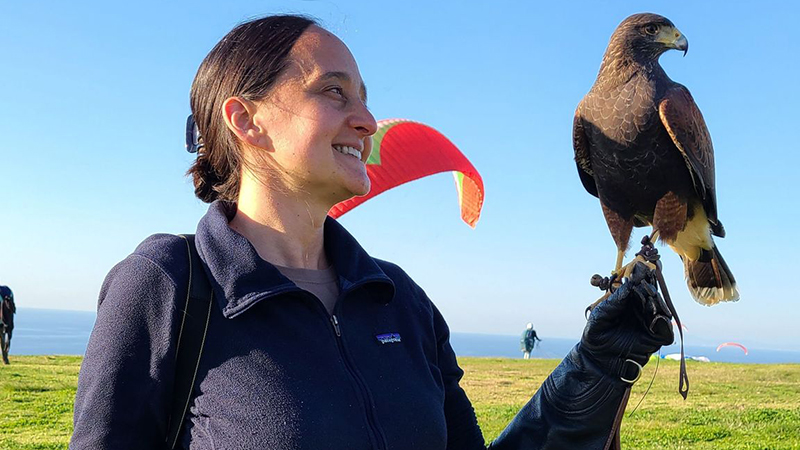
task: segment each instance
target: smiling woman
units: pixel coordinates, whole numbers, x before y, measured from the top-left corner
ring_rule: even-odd
[[[263,203],[263,194],[301,196],[307,205],[324,216],[333,204],[356,195],[366,194],[370,189],[365,164],[371,149],[371,136],[376,130],[378,124],[365,106],[365,89],[355,61],[345,45],[330,33],[317,27],[311,27],[298,41],[292,51],[290,62],[277,81],[278,85],[266,98],[254,102],[235,97],[227,99],[222,106],[227,126],[243,144],[246,167],[255,169],[257,173],[248,171],[243,178],[241,196],[257,204]],[[303,207],[303,202],[293,202]]]
[[[199,449],[378,449],[473,450],[485,447],[471,404],[459,384],[462,374],[451,346],[446,322],[422,289],[396,265],[373,258],[327,213],[337,202],[369,192],[370,182],[365,166],[377,124],[366,106],[366,90],[353,56],[343,42],[305,17],[272,16],[243,23],[222,39],[201,64],[192,88],[191,105],[197,126],[189,147],[200,151],[191,169],[197,196],[212,205],[198,225],[195,241],[198,258],[189,259],[185,239],[171,235],[152,235],[109,273],[101,291],[97,319],[80,373],[70,449],[121,449],[164,448],[169,429],[178,430],[170,448]],[[662,314],[648,271],[641,266],[631,279],[594,310],[583,338],[492,446],[495,450],[561,448],[600,448],[613,441],[615,419],[629,384],[654,350],[673,340],[669,321]],[[183,340],[183,322],[198,319],[184,309],[198,279],[209,281],[211,302],[199,361],[191,361],[194,372],[185,417],[169,413],[180,386],[175,377],[184,369],[177,347]]]

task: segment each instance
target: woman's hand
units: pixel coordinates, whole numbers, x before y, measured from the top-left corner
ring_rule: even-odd
[[[612,294],[592,310],[585,328],[580,345],[581,350],[607,374],[621,377],[624,381],[634,382],[641,373],[641,368],[661,346],[670,344],[675,340],[671,320],[672,316],[656,287],[655,274],[649,267],[642,263],[637,263],[628,279]]]
[[[605,449],[615,433],[615,422],[628,389],[625,381],[632,382],[640,375],[641,367],[660,346],[673,342],[671,315],[655,287],[654,273],[644,264],[636,264],[630,276],[616,291],[592,310],[581,340],[544,382],[539,390],[489,448],[495,450]]]

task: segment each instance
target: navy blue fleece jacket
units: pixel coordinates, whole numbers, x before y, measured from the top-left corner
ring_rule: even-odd
[[[341,293],[333,312],[338,326],[315,296],[301,290],[260,257],[246,239],[227,227],[233,205],[215,201],[197,227],[196,244],[214,292],[215,302],[196,385],[196,394],[179,440],[186,449],[319,449],[342,450],[377,449],[468,450],[486,448],[471,405],[458,383],[463,375],[450,344],[447,324],[426,295],[397,265],[371,258],[333,218],[325,223],[325,249],[338,274]],[[97,319],[79,377],[71,449],[152,449],[164,445],[175,366],[175,345],[188,283],[188,257],[185,242],[175,235],[153,235],[110,272],[101,290]],[[576,347],[491,448],[495,449],[602,448],[625,386],[618,380],[598,373]]]

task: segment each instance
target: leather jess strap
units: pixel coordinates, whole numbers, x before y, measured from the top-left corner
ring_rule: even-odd
[[[689,389],[689,383],[685,360],[684,341],[683,329],[682,324],[668,290],[662,271],[662,265],[660,260],[660,256],[655,248],[650,236],[645,236],[642,240],[642,248],[636,255],[641,257],[656,266],[655,275],[666,306],[676,323],[680,338],[680,352],[681,356],[680,361],[679,388],[680,395],[686,400]]]
[[[676,323],[680,337],[680,346],[681,352],[679,382],[679,393],[685,400],[688,395],[689,383],[685,360],[683,332],[681,322],[670,296],[663,275],[660,257],[649,236],[645,236],[642,241],[642,248],[636,255],[656,266],[655,276],[664,301],[663,307],[669,310]],[[635,379],[627,379],[622,377],[623,381],[629,383],[615,417],[611,432],[603,450],[621,450],[620,438],[621,424],[630,396],[633,382],[637,381],[641,373],[641,365],[639,371]]]

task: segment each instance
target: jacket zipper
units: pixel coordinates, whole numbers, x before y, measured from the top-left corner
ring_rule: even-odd
[[[388,447],[382,432],[379,429],[372,404],[372,400],[366,385],[360,378],[355,371],[350,362],[345,351],[341,336],[341,331],[338,319],[336,315],[332,314],[330,318],[335,333],[337,337],[337,344],[346,369],[350,375],[355,381],[364,398],[367,420],[370,430],[373,435],[378,446],[377,449],[382,450]]]
[[[341,337],[341,332],[338,324],[338,320],[336,316],[337,315],[331,315],[330,319],[332,324],[333,324],[334,330],[337,337]]]

